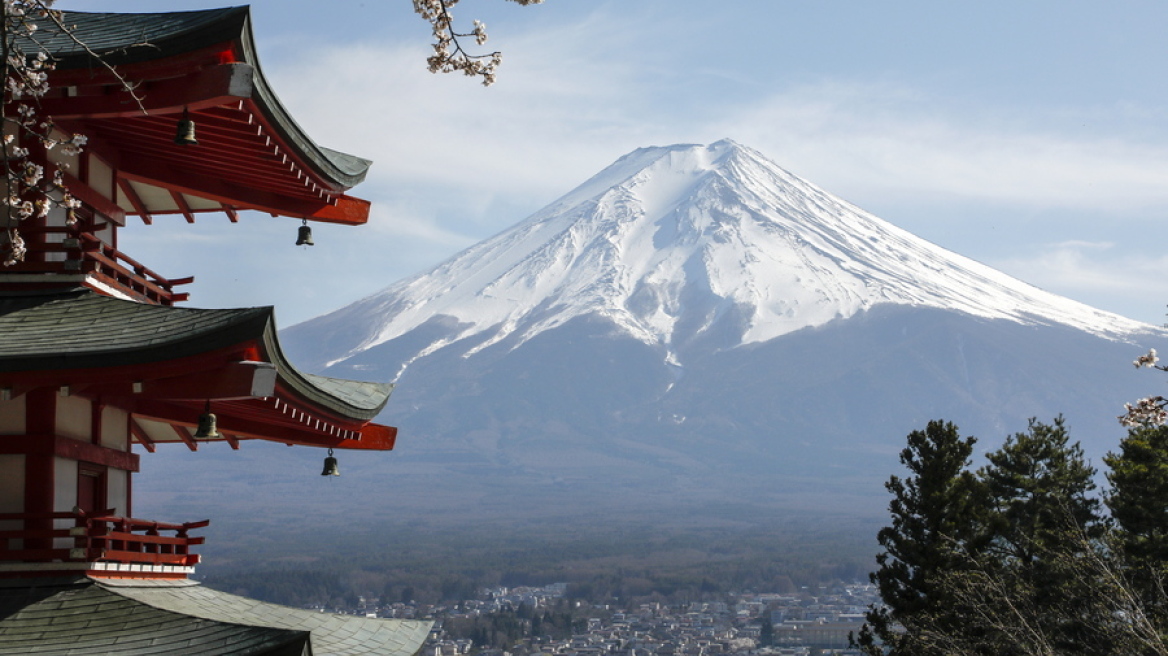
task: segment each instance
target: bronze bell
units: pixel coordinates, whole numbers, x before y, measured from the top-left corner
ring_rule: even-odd
[[[199,145],[195,135],[195,125],[194,121],[190,119],[187,111],[185,108],[183,115],[177,125],[176,135],[173,143],[180,145]]]
[[[340,476],[337,460],[333,455],[333,451],[331,447],[328,451],[328,455],[324,460],[324,468],[322,472],[322,476]]]
[[[306,222],[299,227],[298,238],[295,245],[305,245],[310,246],[314,245],[311,228]]]
[[[216,415],[209,412],[209,402],[206,411],[199,416],[197,429],[194,435],[194,439],[218,439],[220,435],[217,430]]]

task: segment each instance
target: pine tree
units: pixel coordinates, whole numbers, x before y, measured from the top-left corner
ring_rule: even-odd
[[[934,633],[960,630],[964,618],[943,594],[942,579],[963,566],[962,547],[974,534],[978,484],[967,468],[976,438],[962,438],[953,423],[931,420],[924,431],[914,431],[907,436],[908,446],[900,453],[900,461],[912,474],[906,478],[892,476],[885,486],[894,496],[889,506],[893,524],[878,532],[878,541],[885,551],[877,556],[878,570],[871,575],[872,582],[877,585],[885,606],[871,608],[866,616],[867,622],[856,641],[865,653],[901,656],[924,656],[947,653],[934,639]]]
[[[1010,436],[1001,448],[987,455],[990,464],[977,471],[987,502],[981,522],[983,533],[967,554],[981,572],[994,576],[1005,589],[996,598],[974,600],[979,606],[990,605],[986,612],[997,618],[983,633],[987,653],[1035,653],[1020,639],[1018,630],[1000,630],[1010,625],[1009,616],[1023,608],[1036,609],[1028,625],[1037,636],[1035,641],[1065,654],[1098,654],[1110,649],[1108,639],[1098,628],[1091,599],[1084,598],[1084,583],[1091,583],[1079,574],[1090,569],[1087,563],[1096,557],[1093,544],[1103,533],[1099,501],[1091,496],[1095,471],[1087,462],[1079,443],[1072,444],[1061,416],[1050,425],[1032,419],[1027,432]]]
[[[1168,610],[1165,606],[1165,582],[1168,578],[1168,426],[1135,428],[1121,441],[1119,453],[1110,453],[1103,459],[1110,469],[1108,477],[1111,487],[1106,503],[1116,524],[1117,542],[1132,572],[1133,585],[1138,590],[1147,611],[1155,616],[1160,626],[1168,626]]]

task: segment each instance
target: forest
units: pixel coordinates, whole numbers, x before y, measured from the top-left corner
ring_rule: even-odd
[[[868,655],[935,656],[954,654],[1018,656],[1168,654],[1168,599],[1164,585],[1168,561],[1168,428],[1137,417],[1115,451],[1105,456],[1107,489],[1096,492],[1096,470],[1086,461],[1079,443],[1072,442],[1061,417],[1048,424],[1036,421],[986,456],[989,463],[973,471],[969,466],[976,439],[962,436],[955,425],[937,420],[910,434],[900,459],[909,474],[888,479],[890,523],[876,535],[883,549],[872,577],[885,604],[869,609],[866,627],[855,639]]]
[[[292,606],[322,605],[340,608],[354,608],[358,597],[422,604],[452,603],[477,597],[487,587],[541,586],[559,582],[568,583],[567,598],[598,604],[656,601],[674,603],[720,598],[729,591],[794,592],[801,587],[836,581],[866,581],[873,564],[875,525],[861,524],[816,533],[803,526],[726,530],[647,527],[641,530],[567,532],[512,529],[500,533],[486,526],[434,530],[345,543],[327,542],[328,535],[301,544],[291,555],[285,542],[274,541],[271,554],[250,549],[238,558],[211,558],[220,565],[199,567],[203,583],[225,591]],[[370,552],[370,543],[380,543],[384,548]]]

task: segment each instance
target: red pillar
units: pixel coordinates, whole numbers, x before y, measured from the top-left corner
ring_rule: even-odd
[[[37,454],[25,453],[25,488],[24,513],[49,513],[54,511],[55,474],[54,457],[50,454]],[[28,392],[26,402],[26,432],[32,439],[49,437],[55,435],[55,426],[57,389],[38,389]],[[37,530],[54,528],[52,520],[45,519],[27,521],[26,528]],[[52,549],[52,540],[41,538],[27,541],[26,548],[37,549]]]

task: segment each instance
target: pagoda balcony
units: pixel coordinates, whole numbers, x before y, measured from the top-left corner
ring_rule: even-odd
[[[123,296],[138,301],[167,306],[187,300],[189,294],[175,292],[173,288],[194,282],[194,277],[168,279],[158,274],[93,234],[67,227],[37,226],[20,229],[28,241],[29,253],[25,260],[3,269],[0,274],[33,274],[20,277],[27,287],[60,286],[65,282],[76,286],[88,280],[96,290]],[[43,275],[43,280],[38,280],[37,274]]]
[[[0,578],[59,575],[78,573],[107,578],[186,578],[200,559],[190,548],[204,543],[205,538],[190,536],[191,531],[209,525],[209,520],[179,524],[173,524],[116,516],[109,510],[96,513],[75,512],[31,513],[0,513],[0,547]]]

